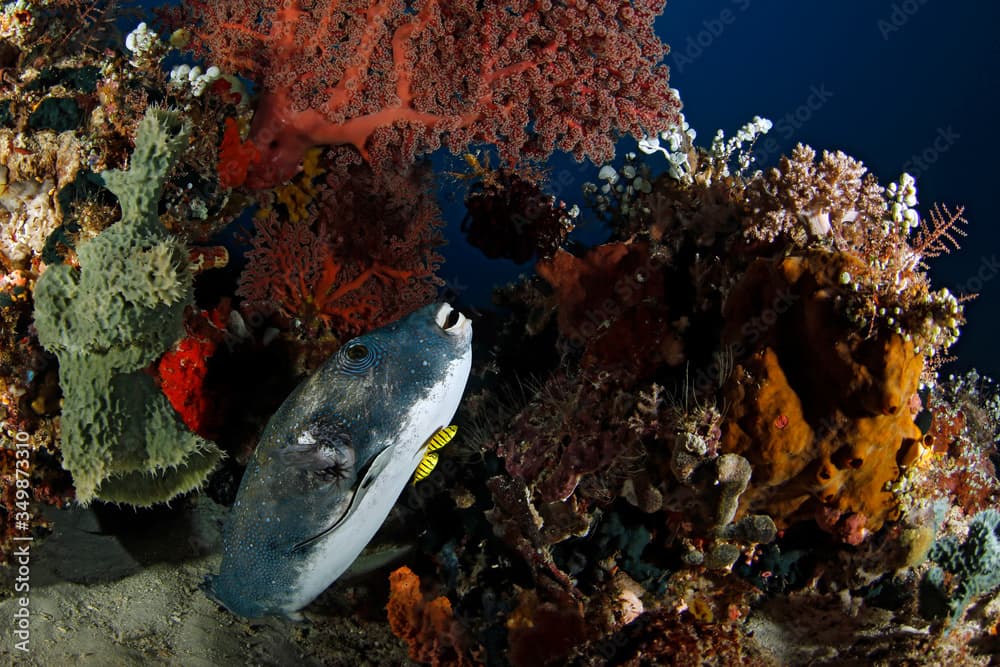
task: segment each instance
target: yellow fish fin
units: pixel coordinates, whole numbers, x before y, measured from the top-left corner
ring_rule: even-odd
[[[414,484],[424,479],[432,472],[438,461],[438,454],[435,452],[440,449],[450,442],[457,432],[457,426],[453,425],[439,429],[434,435],[432,435],[425,445],[425,451],[422,459],[417,467],[413,480]]]

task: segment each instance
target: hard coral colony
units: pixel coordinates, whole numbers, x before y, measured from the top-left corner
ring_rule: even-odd
[[[997,653],[1000,393],[980,375],[938,377],[971,297],[933,288],[925,262],[957,247],[966,223],[962,209],[937,206],[920,215],[912,176],[884,186],[857,159],[800,145],[765,171],[753,170],[754,144],[772,125],[760,118],[699,148],[661,62],[667,50],[652,28],[664,5],[657,0],[475,3],[464,0],[183,1],[121,38],[114,30],[115,2],[19,0],[0,8],[0,408],[3,420],[0,548],[9,561],[25,502],[196,506],[198,491],[227,506],[269,416],[302,378],[332,356],[354,360],[347,340],[395,322],[438,298],[444,226],[429,156],[442,147],[464,157],[465,223],[470,251],[534,265],[534,275],[494,291],[495,310],[477,314],[494,336],[475,350],[474,378],[457,418],[459,434],[432,475],[404,492],[393,519],[406,527],[406,565],[369,575],[380,584],[314,605],[317,625],[372,605],[350,596],[367,589],[409,659],[429,664],[799,664],[811,659],[986,664]],[[543,162],[556,150],[603,164],[583,193],[583,210],[552,197]],[[567,239],[575,224],[588,217],[602,221],[610,235],[592,248]],[[18,492],[20,450],[31,451],[30,495]],[[364,496],[369,470],[360,470],[342,506]],[[612,164],[615,142],[629,134],[637,151]],[[820,648],[776,640],[801,633],[823,637]],[[303,434],[291,452],[331,453]],[[315,474],[328,483],[343,472],[325,463]],[[260,512],[255,505],[237,513],[251,529]],[[250,540],[239,553],[268,554]]]

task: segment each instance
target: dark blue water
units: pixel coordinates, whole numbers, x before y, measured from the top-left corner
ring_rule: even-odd
[[[935,202],[966,206],[968,233],[960,251],[930,261],[935,287],[947,286],[953,293],[978,292],[980,297],[966,306],[968,323],[951,353],[958,356],[957,368],[975,367],[995,377],[1000,373],[1000,363],[995,352],[1000,306],[1000,231],[996,221],[1000,143],[996,97],[1000,56],[996,27],[1000,21],[1000,7],[992,3],[949,3],[938,0],[895,2],[780,2],[776,0],[671,0],[657,25],[658,32],[670,46],[671,83],[681,91],[687,118],[707,143],[718,127],[730,134],[756,113],[774,120],[775,150],[765,151],[770,161],[800,140],[819,149],[840,150],[864,161],[884,185],[906,171],[917,177],[921,214]]]
[[[1000,23],[1000,6],[984,3],[949,4],[942,1],[802,3],[773,0],[671,0],[657,23],[657,32],[670,46],[671,85],[680,90],[686,118],[699,133],[698,144],[707,145],[719,127],[729,135],[757,114],[776,123],[770,134],[758,144],[759,166],[767,166],[800,141],[819,149],[841,150],[863,161],[885,185],[906,171],[917,177],[921,213],[925,213],[934,202],[966,206],[968,236],[958,252],[931,260],[931,273],[935,287],[947,286],[955,294],[978,292],[980,297],[965,307],[969,322],[951,351],[959,360],[946,370],[976,367],[995,378],[1000,372],[994,341],[1000,316],[1000,225],[995,224],[1000,171],[996,167],[1000,144],[996,99],[1000,54],[994,27]],[[459,207],[448,208],[450,245],[443,273],[477,303],[488,302],[490,284],[509,280],[525,269],[503,261],[484,265],[481,253],[464,245],[456,225]],[[596,178],[596,167],[555,157],[552,172],[571,175],[574,181],[553,193],[569,201],[579,201],[579,183]],[[598,240],[601,231],[585,223],[582,237]],[[621,141],[618,153],[635,149],[634,140]]]

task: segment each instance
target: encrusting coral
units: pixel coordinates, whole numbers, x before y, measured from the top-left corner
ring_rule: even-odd
[[[104,183],[119,197],[123,218],[77,250],[79,267],[61,264],[49,267],[39,279],[35,291],[35,322],[40,342],[60,358],[60,383],[63,389],[62,448],[63,466],[73,474],[79,502],[101,499],[143,505],[164,501],[201,485],[223,453],[214,445],[187,430],[145,369],[182,337],[184,309],[193,299],[186,247],[168,233],[157,217],[157,205],[168,173],[185,147],[190,129],[177,114],[151,109],[140,124],[130,170],[103,172]]]

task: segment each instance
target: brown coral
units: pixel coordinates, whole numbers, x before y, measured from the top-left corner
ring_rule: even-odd
[[[682,339],[670,322],[668,305],[663,301],[665,278],[660,259],[651,254],[649,244],[642,242],[622,242],[600,245],[580,258],[560,249],[551,259],[539,261],[536,267],[539,275],[555,289],[560,334],[585,351],[580,365],[585,368],[600,368],[633,373],[641,377],[650,374],[663,363],[676,367],[685,359]]]
[[[463,645],[462,632],[454,619],[450,601],[442,596],[427,601],[421,592],[419,577],[404,565],[390,574],[390,598],[386,608],[390,626],[394,634],[405,641],[409,647],[409,657],[414,660],[429,663],[435,666],[450,665],[462,666],[479,664],[468,656]]]
[[[782,156],[778,167],[770,170],[761,178],[754,179],[746,190],[747,202],[753,223],[745,229],[746,238],[771,243],[780,239],[801,246],[809,241],[831,237],[840,250],[852,249],[865,257],[873,250],[871,234],[872,228],[880,228],[885,209],[881,187],[863,164],[841,152],[824,151],[817,164],[815,149],[799,143],[790,156]],[[902,239],[892,238],[897,244]]]
[[[533,174],[530,169],[516,170],[505,167],[494,169],[490,168],[488,157],[481,162],[476,155],[466,154],[466,160],[473,169],[472,175],[465,178],[474,179],[465,198],[467,212],[461,226],[470,244],[480,249],[489,258],[505,257],[521,265],[536,257],[549,258],[562,243],[573,228],[575,214],[566,208],[566,204],[545,193],[539,184],[543,176]]]
[[[753,265],[727,303],[729,337],[753,350],[729,380],[724,390],[730,408],[723,426],[722,450],[743,454],[754,468],[750,487],[741,498],[741,511],[767,511],[780,527],[808,518],[818,518],[820,525],[854,544],[896,515],[895,501],[885,486],[899,476],[898,462],[922,437],[909,408],[923,369],[923,358],[914,352],[914,345],[897,334],[878,331],[868,338],[853,330],[839,310],[845,288],[836,278],[857,260],[839,253],[817,252],[776,262],[761,260]],[[789,304],[779,313],[766,305],[778,302]]]
[[[524,590],[520,593],[518,607],[511,613],[506,622],[510,649],[510,662],[515,667],[541,667],[548,665],[560,664],[574,647],[584,642],[586,638],[583,604],[567,598],[560,604],[540,601],[534,590]]]
[[[627,665],[632,667],[670,665],[681,667],[727,667],[741,665],[760,667],[777,664],[775,660],[760,649],[740,625],[730,622],[715,622],[706,619],[706,608],[697,612],[692,609],[682,615],[668,609],[647,613],[620,631],[605,645],[600,647],[602,655],[590,655],[573,663],[577,665]]]

